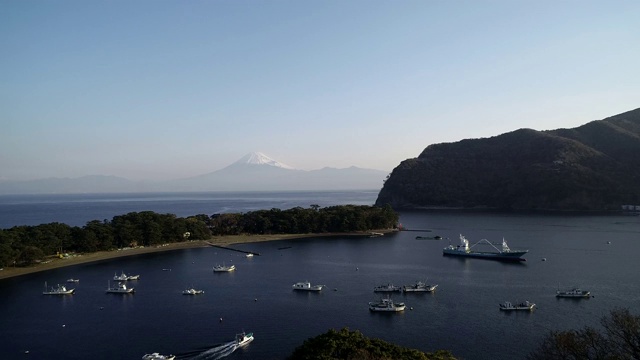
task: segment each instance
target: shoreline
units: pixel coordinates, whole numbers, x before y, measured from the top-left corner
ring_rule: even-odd
[[[65,258],[53,258],[46,262],[26,267],[8,267],[0,271],[0,280],[29,274],[44,271],[81,264],[106,260],[135,255],[194,248],[217,246],[223,247],[235,244],[285,240],[294,240],[308,238],[315,238],[341,236],[356,237],[369,236],[373,231],[366,232],[339,233],[295,234],[255,235],[237,235],[217,236],[207,240],[199,240],[171,243],[150,247],[143,247],[103,251],[85,254],[78,254]],[[386,234],[396,230],[375,230],[375,232]]]

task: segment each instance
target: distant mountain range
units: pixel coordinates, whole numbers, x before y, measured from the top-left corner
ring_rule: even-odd
[[[0,194],[112,193],[125,192],[172,192],[205,191],[304,191],[380,189],[388,172],[380,170],[359,168],[354,166],[340,169],[327,167],[319,170],[299,170],[275,160],[262,153],[254,152],[243,157],[225,168],[209,173],[193,177],[167,181],[134,181],[119,177],[98,175],[87,176],[76,178],[49,178],[25,181],[0,181]]]
[[[640,108],[598,121],[593,121],[576,128],[545,131],[522,129],[490,138],[464,140],[454,143],[431,144],[416,158],[405,160],[393,170],[379,194],[376,205],[390,204],[397,209],[436,208],[472,208],[538,210],[576,210],[581,211],[620,210],[623,205],[640,205]]]

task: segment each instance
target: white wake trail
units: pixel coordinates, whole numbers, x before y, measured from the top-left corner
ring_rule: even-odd
[[[233,342],[226,343],[207,350],[201,353],[189,358],[189,360],[216,360],[221,359],[229,355],[234,352],[237,348],[236,341],[231,341]]]

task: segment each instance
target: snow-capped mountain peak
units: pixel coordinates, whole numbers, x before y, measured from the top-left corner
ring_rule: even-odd
[[[264,165],[267,165],[281,168],[286,169],[294,170],[294,168],[290,166],[283,163],[279,162],[260,152],[253,152],[246,155],[237,161],[236,160],[236,164]]]

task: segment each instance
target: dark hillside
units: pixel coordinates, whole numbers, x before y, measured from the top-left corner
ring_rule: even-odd
[[[595,121],[574,129],[562,129],[550,131],[537,131],[529,129],[522,129],[490,138],[462,140],[458,142],[430,145],[416,158],[403,161],[392,173],[378,196],[377,205],[390,204],[396,208],[442,207],[544,210],[617,210],[623,204],[640,202],[640,109],[599,121]]]

